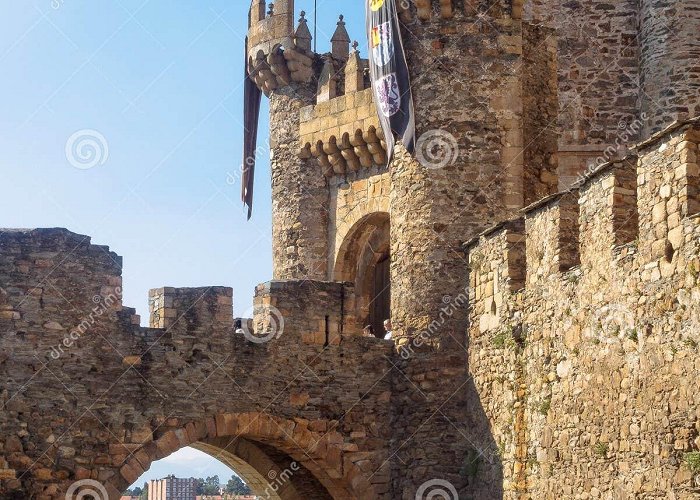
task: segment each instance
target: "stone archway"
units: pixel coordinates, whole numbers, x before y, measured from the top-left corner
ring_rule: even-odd
[[[334,267],[333,280],[351,282],[355,284],[356,306],[355,314],[360,327],[370,323],[373,327],[377,336],[382,336],[382,321],[390,316],[390,287],[389,272],[390,250],[390,223],[389,214],[385,212],[375,212],[361,218],[350,227],[339,249]]]
[[[249,485],[257,496],[279,500],[300,500],[305,498],[326,499],[366,499],[377,498],[372,486],[344,449],[342,436],[332,430],[324,432],[311,430],[295,421],[275,417],[262,413],[243,413],[239,414],[223,414],[203,420],[188,423],[182,428],[167,431],[157,439],[146,444],[127,458],[116,476],[107,483],[110,499],[118,499],[120,494],[149,468],[154,461],[164,458],[184,447],[191,446],[215,457],[236,471]]]

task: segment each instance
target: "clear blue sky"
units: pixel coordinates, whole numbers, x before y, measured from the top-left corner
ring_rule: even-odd
[[[235,310],[239,315],[250,308],[254,286],[271,278],[271,222],[268,154],[259,159],[254,218],[247,223],[239,198],[240,184],[235,174],[241,162],[243,42],[246,30],[248,2],[239,0],[24,0],[4,3],[0,24],[0,156],[0,227],[61,227],[92,236],[94,243],[108,245],[124,258],[124,304],[136,308],[147,322],[147,289],[162,286],[232,286],[235,291]],[[66,158],[66,142],[77,130],[97,130],[105,139],[109,152],[105,163],[84,171],[73,167]],[[319,51],[327,49],[339,13],[345,14],[351,36],[363,43],[363,2],[356,0],[354,12],[332,0],[319,0]],[[265,101],[261,126],[261,145],[267,142],[267,105]],[[313,0],[297,1],[297,10],[313,11]]]
[[[124,258],[124,303],[142,314],[142,323],[147,322],[147,290],[161,286],[233,286],[235,293],[235,312],[240,315],[250,308],[254,286],[271,278],[271,222],[268,154],[259,159],[254,219],[247,223],[239,198],[240,184],[228,175],[237,171],[241,160],[243,42],[247,26],[248,0],[20,0],[3,2],[0,29],[0,227],[61,227],[92,236],[94,243],[107,245]],[[319,0],[319,51],[326,51],[339,13],[345,14],[350,35],[366,47],[363,31],[363,1]],[[104,138],[108,152],[104,162],[86,170],[73,167],[66,156],[66,143],[77,130],[97,130]],[[201,460],[193,467],[193,450],[187,450],[154,466],[145,479],[194,470],[211,470],[224,476],[225,467]],[[297,11],[313,12],[313,0],[297,1]],[[262,118],[260,141],[265,145],[268,135],[266,118]]]

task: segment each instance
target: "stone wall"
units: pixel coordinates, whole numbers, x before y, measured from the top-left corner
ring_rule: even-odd
[[[376,167],[370,170],[339,179],[331,183],[331,225],[329,229],[331,240],[331,246],[329,254],[329,275],[336,280],[344,280],[350,277],[343,274],[345,270],[344,265],[345,261],[356,262],[356,259],[349,258],[346,254],[346,246],[352,243],[355,231],[359,229],[368,216],[375,214],[384,214],[388,217],[390,209],[389,198],[391,189],[390,176],[386,168],[382,167]]]
[[[272,93],[270,103],[270,129],[271,151],[273,235],[273,275],[275,279],[326,279],[328,247],[329,193],[327,180],[314,160],[300,158],[298,140],[300,109],[312,99],[315,94],[309,86],[294,86],[276,90]]]
[[[640,109],[650,118],[645,124],[645,134],[657,132],[674,121],[697,116],[700,111],[700,73],[697,62],[700,55],[700,41],[696,35],[700,29],[700,10],[694,0],[677,0],[670,3],[656,0],[641,0],[640,5],[640,32],[641,54]]]
[[[523,26],[508,1],[476,13],[476,2],[462,4],[449,13],[435,10],[423,20],[420,8],[405,26],[404,36],[416,111],[418,137],[423,137],[415,159],[400,149],[391,167],[391,243],[392,321],[401,351],[409,353],[399,361],[393,397],[397,449],[394,467],[394,482],[398,498],[413,498],[419,485],[438,478],[450,481],[459,491],[474,494],[476,498],[498,498],[503,484],[496,475],[483,482],[472,473],[483,448],[494,449],[486,418],[467,372],[467,337],[468,309],[465,297],[468,280],[467,263],[460,243],[521,209],[525,200],[524,118],[526,87]],[[428,149],[442,142],[437,161],[432,161]],[[527,108],[533,113],[536,101],[530,100]]]
[[[67,488],[77,480],[93,479],[102,483],[114,499],[154,461],[190,444],[201,447],[220,437],[232,445],[243,439],[268,453],[251,467],[286,457],[287,464],[294,460],[308,473],[300,474],[297,490],[308,491],[309,473],[322,487],[313,497],[389,498],[388,459],[391,344],[380,340],[352,336],[339,329],[343,300],[352,301],[352,292],[340,283],[274,282],[257,288],[255,324],[263,325],[255,332],[234,333],[230,289],[222,287],[194,289],[160,288],[150,293],[152,328],[140,328],[132,310],[121,306],[121,259],[107,248],[90,244],[89,238],[61,230],[1,230],[0,235],[0,364],[2,411],[0,415],[0,496],[4,498],[64,498]],[[286,327],[267,339],[272,306],[286,315]],[[327,315],[332,342],[318,342],[315,334]]]
[[[644,124],[634,125],[640,116],[637,101],[639,97],[640,49],[638,17],[639,8],[636,0],[609,2],[602,0],[589,0],[581,2],[560,2],[556,0],[532,0],[524,3],[524,19],[550,28],[557,47],[558,99],[557,133],[559,137],[558,154],[560,190],[568,188],[588,166],[604,153],[608,145],[615,145],[615,151],[604,160],[612,160],[627,152],[619,147],[639,139]],[[628,139],[619,142],[620,133],[631,128]]]
[[[684,461],[685,454],[700,450],[700,400],[694,388],[700,369],[698,358],[700,303],[700,227],[697,204],[697,165],[698,125],[686,124],[669,130],[638,147],[639,157],[606,165],[568,196],[578,199],[580,265],[562,270],[558,256],[557,224],[561,196],[525,212],[525,231],[517,220],[483,235],[470,249],[472,300],[469,365],[503,462],[505,497],[556,498],[697,498],[700,484]]]
[[[556,124],[559,109],[558,92],[556,34],[551,28],[523,23],[523,88],[527,90],[523,92],[523,135],[522,140],[524,169],[523,176],[523,204],[528,205],[559,190],[558,159],[556,154],[558,147],[558,136]]]

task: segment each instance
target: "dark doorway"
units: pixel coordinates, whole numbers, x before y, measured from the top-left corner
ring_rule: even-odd
[[[385,335],[383,323],[385,319],[390,318],[391,293],[390,286],[390,259],[388,255],[377,262],[374,271],[374,278],[370,306],[370,323],[374,329],[375,335],[381,338]]]

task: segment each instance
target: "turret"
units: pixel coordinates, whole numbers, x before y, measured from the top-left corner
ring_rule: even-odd
[[[332,48],[331,52],[334,58],[341,60],[347,60],[349,56],[349,52],[350,37],[345,27],[344,16],[341,15],[338,22],[336,30],[331,39]]]
[[[268,97],[273,90],[295,83],[308,84],[314,80],[313,64],[315,55],[311,51],[311,38],[303,12],[296,32],[294,28],[294,0],[280,0],[270,4],[266,11],[264,1],[253,0],[249,16],[248,47],[247,54],[250,74],[255,82]]]
[[[265,0],[252,0],[249,18],[249,48],[250,54],[256,54],[261,50],[266,53],[270,53],[275,45],[290,46],[294,35],[294,0],[278,0],[266,6]]]

